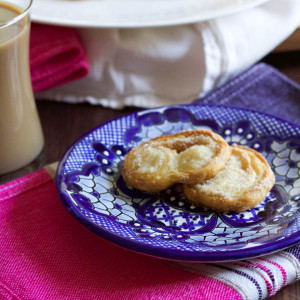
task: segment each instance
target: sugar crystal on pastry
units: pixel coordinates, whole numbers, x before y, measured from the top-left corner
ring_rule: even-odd
[[[132,187],[143,191],[152,192],[158,192],[167,188],[176,183],[186,183],[190,184],[197,183],[215,176],[217,172],[224,168],[230,156],[230,148],[226,141],[219,135],[207,129],[197,129],[179,132],[174,134],[161,136],[153,139],[134,148],[126,155],[122,170],[122,175],[126,183]]]
[[[225,168],[216,174],[213,178],[194,185],[184,185],[184,192],[188,200],[194,204],[203,205],[216,211],[223,212],[233,211],[234,212],[240,212],[254,207],[265,199],[275,182],[275,177],[268,163],[259,153],[252,149],[241,146],[232,146],[231,156]]]

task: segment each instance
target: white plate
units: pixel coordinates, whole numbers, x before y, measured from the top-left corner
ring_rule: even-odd
[[[217,17],[236,12],[265,3],[270,0],[34,0],[32,11],[32,20],[41,23],[81,27],[126,28],[149,27],[185,24],[206,20]]]

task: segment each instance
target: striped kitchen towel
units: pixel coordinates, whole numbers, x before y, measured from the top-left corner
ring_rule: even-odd
[[[290,249],[273,254],[249,260],[227,263],[208,264],[196,263],[174,262],[170,263],[174,266],[203,275],[226,284],[238,292],[241,298],[239,299],[264,299],[273,295],[285,286],[295,281],[300,279],[300,245],[289,248]]]

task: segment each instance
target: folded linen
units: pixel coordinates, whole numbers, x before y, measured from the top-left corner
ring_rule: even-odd
[[[33,23],[31,27],[30,50],[30,66],[33,89],[35,92],[53,88],[81,78],[88,74],[89,67],[82,43],[75,29],[63,27],[38,24]]]
[[[244,11],[207,21],[194,24],[154,28],[110,29],[84,28],[78,30],[86,50],[90,66],[90,72],[88,76],[75,82],[60,87],[36,94],[38,99],[49,99],[74,103],[87,102],[118,109],[128,106],[150,107],[173,104],[188,103],[200,96],[202,96],[254,64],[277,46],[295,30],[299,24],[300,0],[270,0],[264,4]]]
[[[252,300],[263,299],[273,295],[285,286],[300,279],[300,244],[267,256],[235,262],[209,264],[177,262],[170,262],[121,249],[98,237],[83,227],[69,215],[60,202],[53,179],[57,164],[55,164],[0,186],[0,298],[35,299],[177,299],[243,299]],[[239,104],[241,108],[248,105],[248,99],[263,111],[267,108],[269,113],[277,114],[279,108],[284,103],[280,117],[289,119],[291,111],[295,111],[291,118],[295,124],[300,124],[299,108],[300,86],[268,65],[258,64],[198,102],[229,105]],[[259,101],[266,96],[266,102]],[[243,102],[246,96],[251,97]]]
[[[277,70],[269,65],[264,63],[258,63],[238,76],[234,78],[224,85],[203,97],[194,101],[195,103],[210,104],[219,104],[225,106],[227,106],[252,109],[256,111],[274,115],[275,116],[289,121],[300,126],[300,105],[299,101],[300,97],[300,87],[299,85]]]
[[[184,271],[166,264],[161,260],[127,251],[113,245],[97,237],[74,220],[62,206],[56,191],[55,185],[48,173],[42,169],[36,172],[4,185],[0,187],[0,214],[1,218],[0,229],[0,298],[9,299],[143,299],[218,299],[219,290],[229,299],[241,299],[237,292],[219,281],[203,276]]]
[[[209,264],[168,262],[128,251],[115,246],[91,233],[71,217],[61,204],[52,177],[42,169],[24,177],[0,186],[0,256],[0,298],[9,299],[154,299],[247,299],[252,300],[263,299],[274,294],[288,284],[300,279],[300,245],[285,251],[255,259],[230,263],[221,263]],[[52,169],[52,176],[56,166],[50,166],[46,170]]]

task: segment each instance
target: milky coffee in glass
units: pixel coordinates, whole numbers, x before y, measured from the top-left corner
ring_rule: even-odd
[[[31,5],[31,0],[18,0],[14,3],[5,3],[0,1],[0,176],[14,171],[26,166],[30,163],[41,153],[44,143],[40,122],[36,108],[31,84],[29,64],[29,41],[30,23],[28,10]]]

